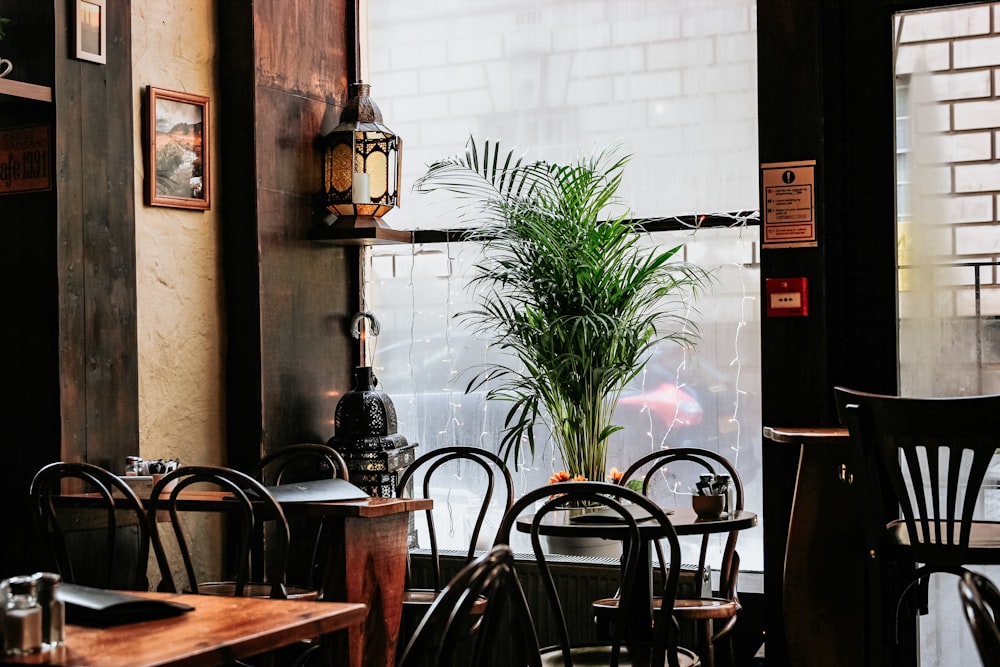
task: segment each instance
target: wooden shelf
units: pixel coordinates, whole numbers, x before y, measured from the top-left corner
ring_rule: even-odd
[[[0,79],[0,95],[6,95],[46,102],[52,102],[52,91],[51,87],[6,79]]]

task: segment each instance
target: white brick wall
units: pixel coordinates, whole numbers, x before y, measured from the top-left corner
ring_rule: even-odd
[[[896,66],[898,75],[905,77],[923,69],[930,72],[927,96],[915,111],[914,139],[903,142],[912,152],[900,165],[909,165],[917,161],[939,165],[939,172],[924,190],[945,195],[943,200],[908,202],[899,208],[907,214],[939,216],[933,223],[951,228],[954,247],[937,247],[935,259],[942,261],[1000,261],[1000,78],[1000,3],[988,3],[971,7],[904,14]],[[968,315],[975,299],[972,288],[958,288],[954,295],[957,312]],[[983,290],[984,307],[992,314],[1000,311],[1000,299],[991,291]],[[980,276],[986,286],[997,286],[996,271],[983,271]],[[973,269],[962,269],[969,275],[957,281],[936,284],[972,285]],[[901,246],[907,246],[907,226],[901,224]],[[915,77],[911,94],[914,98],[922,88]],[[901,279],[901,290],[909,283]],[[905,174],[909,166],[904,166],[899,173]]]
[[[506,147],[522,146],[540,156],[564,160],[614,138],[623,138],[635,153],[624,182],[637,215],[672,215],[723,210],[721,201],[745,211],[758,207],[756,60],[756,14],[754,0],[463,0],[445,0],[446,12],[432,16],[412,0],[369,0],[371,94],[382,109],[386,124],[404,138],[403,189],[408,191],[429,160],[461,152],[471,131],[479,137],[501,138]],[[410,194],[387,221],[395,227],[428,227],[452,222],[433,219],[423,206],[424,197]],[[724,120],[719,132],[701,132],[698,126]]]

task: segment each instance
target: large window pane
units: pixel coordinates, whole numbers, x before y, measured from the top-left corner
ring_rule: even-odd
[[[622,142],[632,156],[620,193],[637,217],[662,218],[757,210],[758,200],[755,3],[751,0],[562,0],[368,0],[369,67],[366,76],[386,124],[404,138],[403,206],[385,217],[396,228],[452,228],[476,224],[455,214],[455,203],[409,191],[428,163],[462,151],[470,134],[526,149],[528,157],[567,161],[612,142]],[[755,224],[734,213],[732,228],[655,232],[650,243],[685,246],[686,259],[714,268],[718,283],[711,296],[694,304],[705,338],[692,351],[665,344],[621,404],[616,417],[627,427],[613,441],[608,465],[618,467],[658,447],[697,446],[715,449],[735,460],[747,489],[747,508],[761,510],[758,233]],[[454,316],[472,303],[465,277],[478,249],[471,245],[454,242],[407,247],[377,246],[368,251],[366,305],[383,323],[371,360],[383,388],[396,402],[400,432],[425,450],[449,444],[477,444],[494,450],[501,435],[504,408],[464,393],[469,369],[494,352],[470,337]],[[548,446],[518,461],[517,483],[524,489],[542,485],[561,465]],[[476,492],[477,480],[463,478],[455,483],[441,509],[455,545],[463,544],[463,498]],[[762,570],[761,528],[740,535],[743,568]],[[680,488],[675,502],[688,505],[687,489]]]

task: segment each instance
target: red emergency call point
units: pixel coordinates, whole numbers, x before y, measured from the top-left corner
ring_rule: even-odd
[[[794,277],[792,278],[766,278],[767,317],[808,316],[808,298],[807,277]]]

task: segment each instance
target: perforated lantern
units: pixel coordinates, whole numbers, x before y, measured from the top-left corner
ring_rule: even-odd
[[[360,82],[352,85],[354,92],[341,114],[339,125],[326,135],[324,160],[325,204],[328,210],[338,215],[334,225],[340,228],[388,227],[380,218],[399,204],[401,138],[384,125],[381,112],[369,95],[370,85]]]
[[[379,390],[371,366],[355,367],[355,387],[343,395],[336,406],[335,423],[335,435],[326,442],[342,455],[348,467],[351,481],[374,497],[392,497],[396,495],[396,483],[401,472],[413,462],[416,445],[408,443],[406,438],[397,432],[397,422],[394,404],[387,394]]]

